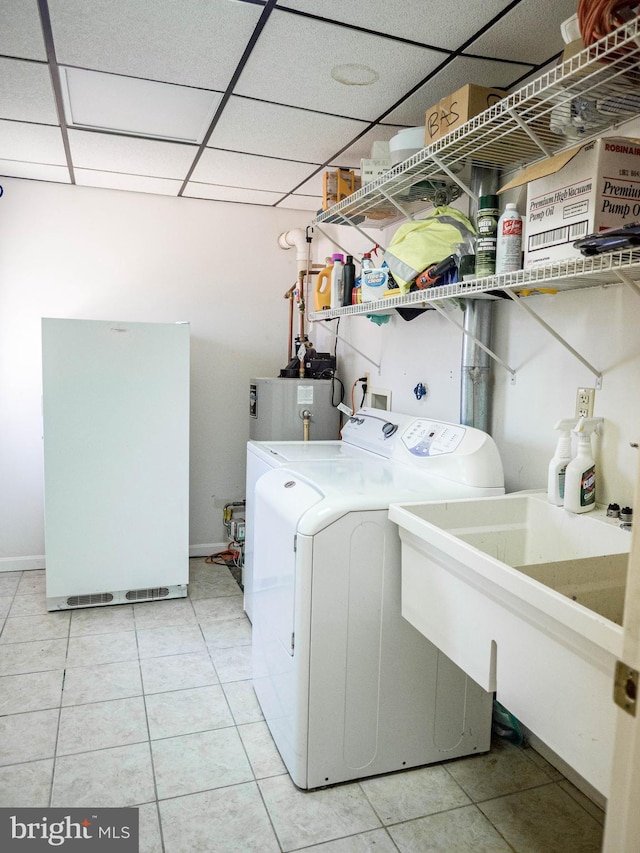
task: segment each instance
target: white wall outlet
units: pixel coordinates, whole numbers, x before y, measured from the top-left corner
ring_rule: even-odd
[[[595,388],[588,388],[580,387],[577,389],[576,402],[576,407],[575,412],[576,418],[585,417],[589,418],[593,417],[594,411]]]

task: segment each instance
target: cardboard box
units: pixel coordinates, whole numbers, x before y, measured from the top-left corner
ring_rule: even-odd
[[[570,149],[524,170],[501,189],[500,193],[527,183],[527,197],[525,221],[524,269],[561,260],[582,257],[580,251],[573,247],[573,242],[583,236],[609,228],[640,220],[640,140],[621,137],[605,137]]]
[[[425,146],[429,145],[475,116],[483,112],[505,97],[507,93],[503,90],[482,87],[474,84],[468,84],[448,96],[443,98],[426,112],[425,123]]]

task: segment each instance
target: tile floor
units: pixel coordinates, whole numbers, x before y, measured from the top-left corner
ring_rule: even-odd
[[[140,806],[141,853],[265,853],[304,850],[320,853],[411,853],[472,851],[476,853],[587,853],[601,850],[603,813],[533,750],[497,742],[490,753],[313,792],[299,792],[290,781],[262,717],[250,683],[250,625],[243,612],[240,590],[227,568],[192,559],[188,599],[50,613],[45,612],[44,571],[0,573],[0,806]]]

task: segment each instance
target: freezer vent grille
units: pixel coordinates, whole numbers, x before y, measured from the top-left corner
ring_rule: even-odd
[[[114,596],[110,593],[101,593],[97,594],[90,594],[67,597],[67,605],[70,607],[77,607],[104,604],[112,603]]]
[[[150,588],[134,590],[129,590],[125,596],[127,600],[132,601],[144,600],[162,598],[169,595],[169,589],[165,587],[161,587],[157,588]]]

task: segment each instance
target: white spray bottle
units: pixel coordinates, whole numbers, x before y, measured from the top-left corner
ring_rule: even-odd
[[[565,510],[574,513],[583,513],[594,509],[596,505],[596,468],[591,445],[591,436],[603,419],[599,418],[586,418],[582,417],[573,431],[578,436],[578,447],[576,457],[566,466],[564,505]]]
[[[571,436],[571,430],[577,425],[577,419],[564,419],[557,422],[554,429],[561,431],[554,455],[550,461],[548,471],[548,484],[547,488],[548,502],[556,506],[564,505],[565,485],[565,473],[567,466],[572,461]]]

